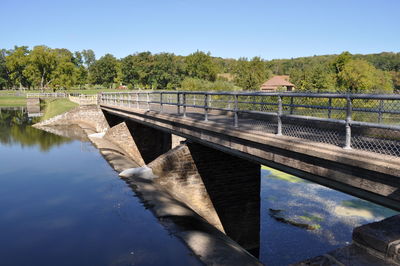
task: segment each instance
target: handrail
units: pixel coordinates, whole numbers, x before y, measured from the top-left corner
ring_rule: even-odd
[[[274,126],[276,135],[288,134],[288,119],[300,123],[319,123],[323,126],[327,123],[338,125],[334,138],[342,138],[338,135],[344,135],[343,140],[334,143],[348,149],[354,146],[363,148],[363,145],[371,151],[383,145],[379,143],[363,143],[367,138],[385,141],[385,145],[389,145],[390,155],[400,156],[400,94],[346,94],[330,93],[276,92],[271,93],[263,92],[210,92],[188,91],[132,91],[130,92],[104,92],[99,94],[99,103],[140,109],[153,110],[172,113],[186,117],[189,109],[198,114],[202,114],[205,122],[209,120],[213,111],[227,112],[232,115],[225,115],[225,119],[232,119],[233,127],[239,127],[244,114],[253,116],[255,120],[269,121]],[[292,131],[291,135],[302,137],[317,133],[298,132]],[[307,130],[312,132],[313,126],[306,124]],[[324,134],[321,126],[317,126],[319,134]],[[385,131],[368,133],[372,130],[390,130],[390,132]],[[351,133],[356,126],[356,137]],[[367,132],[367,136],[358,136]],[[331,130],[328,125],[326,131]],[[332,140],[322,141],[328,143]],[[385,135],[390,133],[394,136]]]
[[[65,93],[26,93],[26,98],[63,98],[67,97],[67,94]]]

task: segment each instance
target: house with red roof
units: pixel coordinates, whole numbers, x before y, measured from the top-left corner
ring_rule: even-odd
[[[261,85],[260,90],[264,92],[268,92],[285,91],[292,91],[295,89],[295,85],[290,82],[289,81],[289,76],[287,75],[277,75],[268,80]]]

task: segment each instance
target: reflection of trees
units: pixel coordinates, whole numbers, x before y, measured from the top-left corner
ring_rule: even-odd
[[[42,151],[48,151],[51,147],[60,145],[72,141],[69,139],[65,138],[31,127],[33,123],[37,122],[36,119],[29,118],[25,112],[20,110],[6,110],[2,109],[4,110],[0,110],[0,143],[7,144],[15,143],[19,143],[23,146],[33,146],[38,145]]]

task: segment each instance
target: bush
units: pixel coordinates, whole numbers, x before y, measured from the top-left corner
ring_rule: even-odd
[[[190,91],[237,91],[242,89],[236,86],[232,83],[227,81],[218,80],[214,82],[196,78],[185,78],[181,83],[181,90]]]

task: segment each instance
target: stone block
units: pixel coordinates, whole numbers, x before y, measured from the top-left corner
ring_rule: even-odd
[[[377,251],[383,254],[388,260],[392,260],[400,264],[400,215],[396,215],[385,219],[381,221],[368,224],[358,227],[353,230],[353,241],[360,245]]]

